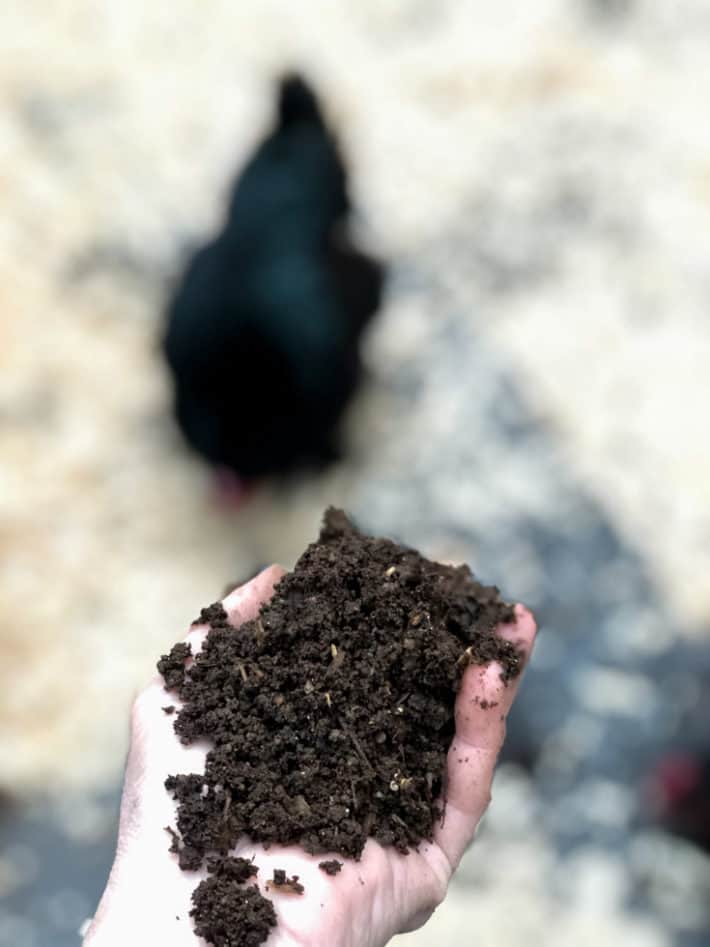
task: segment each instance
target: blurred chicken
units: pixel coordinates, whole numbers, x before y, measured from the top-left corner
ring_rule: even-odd
[[[323,464],[338,454],[338,424],[361,374],[359,347],[361,333],[380,303],[384,268],[351,245],[346,228],[350,207],[345,169],[336,142],[324,123],[315,95],[301,78],[291,76],[280,82],[277,124],[244,169],[235,186],[222,234],[194,255],[169,306],[165,353],[174,379],[176,418],[189,444],[217,468],[223,485],[237,489],[264,475],[285,472],[298,465]]]
[[[667,830],[695,844],[710,854],[710,757],[698,757],[689,752],[676,752],[665,755],[655,767],[650,781],[649,792],[651,809],[658,820]]]

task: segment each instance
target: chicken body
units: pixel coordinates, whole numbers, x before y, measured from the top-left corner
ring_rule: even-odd
[[[165,352],[174,379],[176,418],[189,444],[209,461],[247,478],[288,471],[297,465],[326,462],[338,452],[338,423],[362,373],[359,349],[361,332],[379,305],[383,281],[383,266],[351,245],[344,230],[350,208],[345,168],[336,143],[325,124],[313,93],[301,79],[292,76],[281,83],[277,125],[244,169],[235,186],[222,233],[193,257],[169,307]]]

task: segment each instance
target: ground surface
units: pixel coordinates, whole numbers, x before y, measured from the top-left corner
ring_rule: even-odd
[[[457,945],[474,930],[484,947],[613,943],[636,947],[707,943],[708,866],[694,850],[648,829],[638,817],[637,785],[658,744],[697,739],[710,616],[710,440],[706,435],[710,234],[709,9],[702,0],[546,0],[534,4],[465,2],[313,3],[298,9],[281,1],[203,4],[186,0],[163,7],[32,0],[3,10],[0,263],[0,553],[2,778],[8,789],[29,793],[60,786],[81,759],[81,777],[63,802],[3,809],[0,838],[0,945],[69,947],[100,890],[114,830],[115,796],[130,696],[198,607],[263,562],[293,563],[329,501],[349,508],[366,528],[405,539],[434,557],[465,561],[537,610],[545,631],[511,731],[511,759],[499,776],[495,804],[445,906],[425,930],[402,943]],[[154,349],[161,299],[186,249],[216,225],[227,182],[269,117],[268,76],[292,63],[309,63],[357,165],[356,194],[376,243],[394,262],[387,307],[368,341],[369,384],[352,412],[349,460],[318,479],[264,490],[242,514],[228,517],[212,503],[205,471],[185,451],[166,419],[167,385]],[[519,765],[530,746],[543,746],[533,778]]]

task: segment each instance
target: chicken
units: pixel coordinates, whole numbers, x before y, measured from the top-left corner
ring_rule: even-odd
[[[361,375],[360,336],[381,301],[384,267],[351,244],[346,227],[350,207],[346,171],[336,141],[327,128],[313,92],[301,78],[291,75],[280,83],[277,123],[243,170],[234,187],[223,232],[193,256],[168,307],[164,352],[174,380],[175,414],[187,442],[208,461],[244,482],[304,465],[319,465],[337,456],[339,421]]]
[[[656,765],[650,784],[650,803],[657,820],[669,831],[694,843],[710,854],[710,756],[695,756],[690,751],[684,752],[667,753]]]

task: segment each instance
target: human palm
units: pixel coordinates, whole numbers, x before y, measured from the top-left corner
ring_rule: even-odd
[[[317,865],[328,855],[312,856],[296,847],[271,846],[268,850],[243,839],[232,853],[251,859],[260,867],[256,881],[262,889],[276,867],[298,876],[305,889],[303,895],[270,892],[279,922],[267,942],[268,947],[381,947],[396,933],[412,930],[424,923],[446,894],[448,883],[488,804],[495,762],[505,735],[505,722],[516,693],[517,682],[503,684],[498,666],[472,667],[467,668],[455,703],[456,733],[448,755],[444,819],[435,825],[434,838],[404,856],[369,839],[360,860],[343,859],[343,869],[335,876],[327,876]],[[173,718],[161,710],[170,700],[157,676],[134,702],[116,858],[107,887],[83,945],[87,947],[133,944],[168,944],[172,947],[202,947],[206,942],[195,935],[190,917],[192,891],[207,872],[183,872],[178,869],[177,857],[168,853],[169,840],[165,827],[175,824],[175,807],[163,784],[168,773],[204,771],[208,743],[181,744],[173,730]],[[274,565],[231,594],[222,602],[233,626],[254,618],[284,572]],[[515,642],[528,657],[535,637],[535,623],[529,611],[516,605],[516,622],[499,628],[499,634]],[[207,626],[194,626],[186,638],[195,654],[207,635]]]

